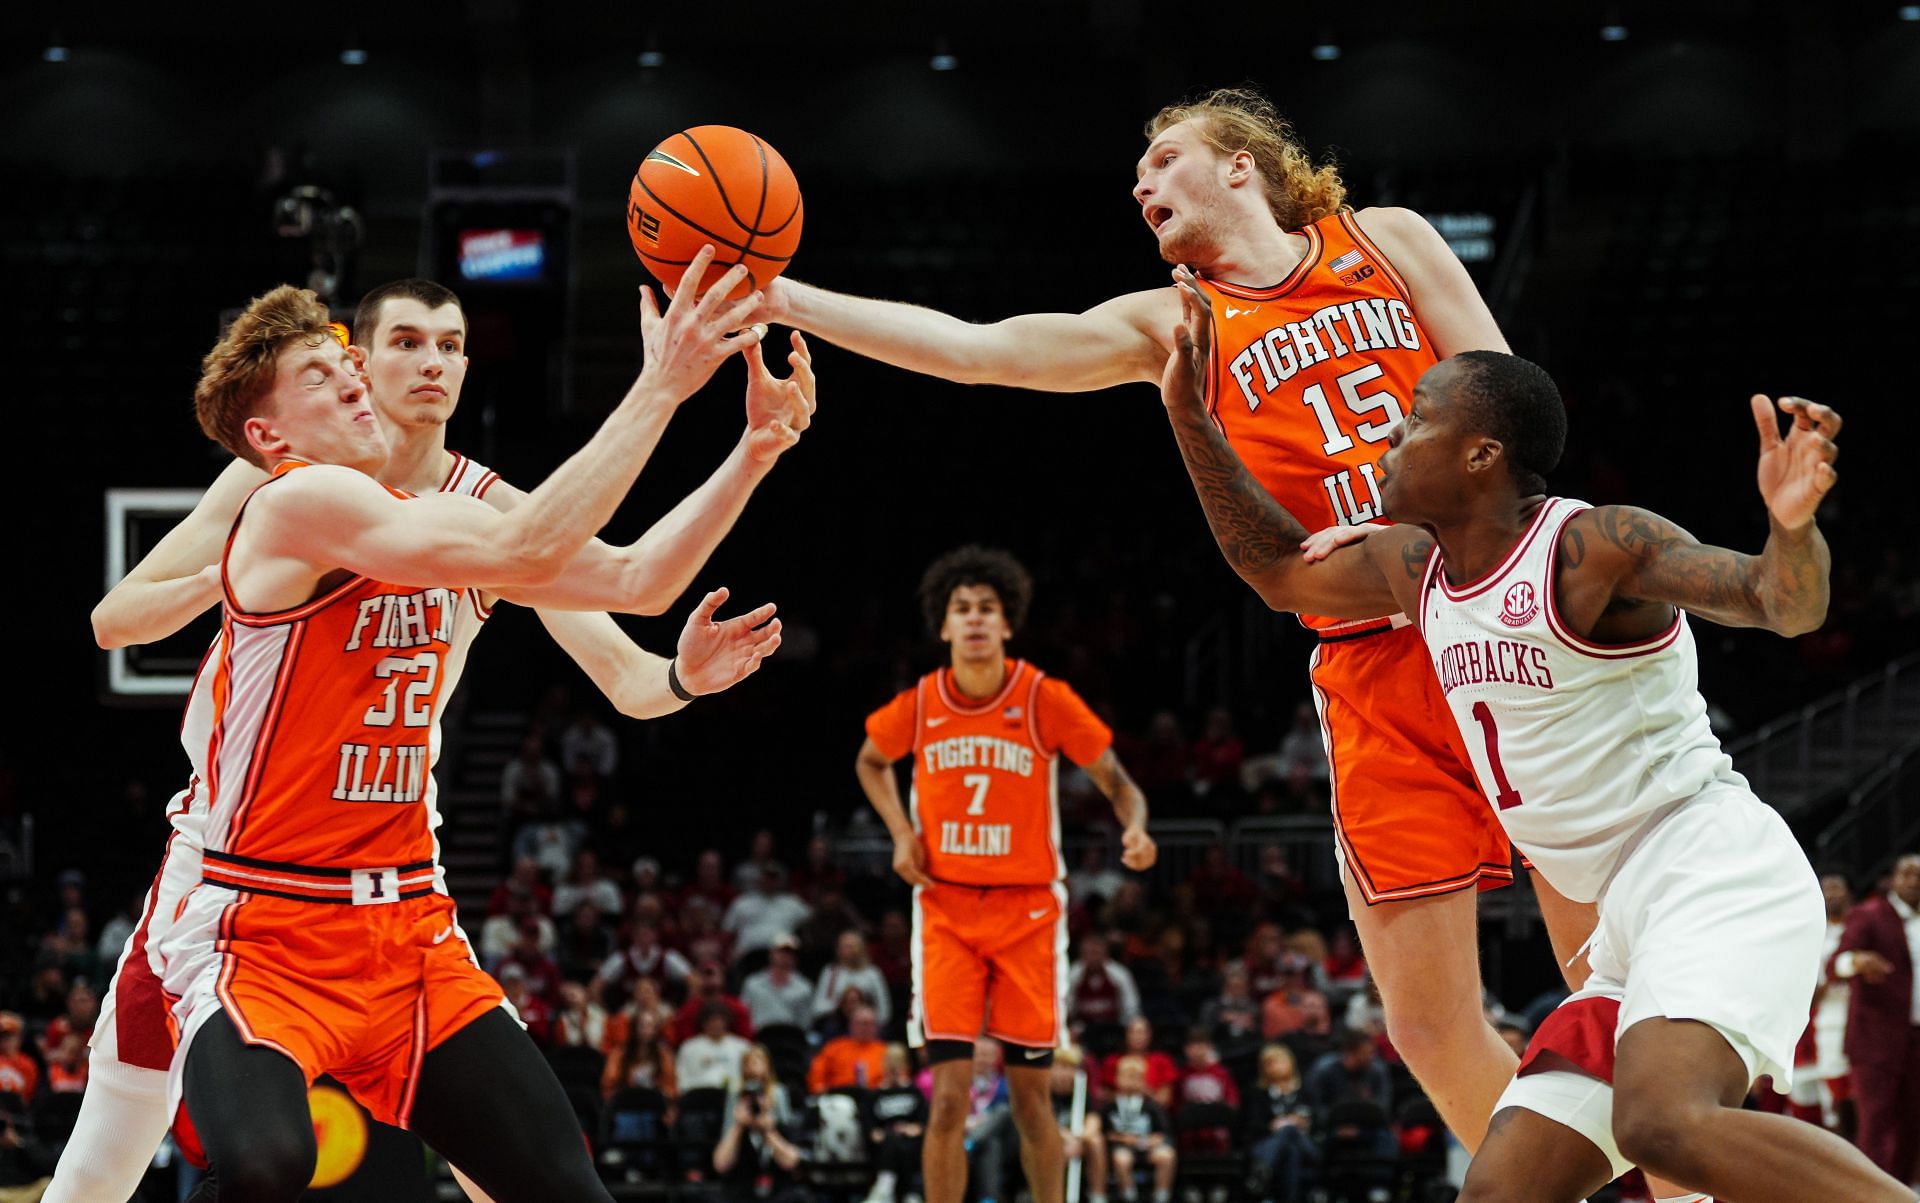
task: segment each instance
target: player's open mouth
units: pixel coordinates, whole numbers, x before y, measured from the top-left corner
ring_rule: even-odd
[[[1170,208],[1163,206],[1151,206],[1144,213],[1149,226],[1157,232],[1167,221],[1171,220],[1174,215]]]

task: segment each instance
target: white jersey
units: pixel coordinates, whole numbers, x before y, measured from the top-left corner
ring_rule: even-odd
[[[1619,645],[1596,644],[1567,631],[1555,608],[1554,554],[1565,522],[1589,506],[1569,499],[1549,499],[1505,560],[1487,575],[1458,586],[1449,584],[1437,545],[1423,578],[1419,617],[1424,638],[1480,785],[1511,839],[1558,890],[1576,901],[1595,901],[1638,836],[1674,807],[1716,780],[1743,784],[1710,727],[1698,689],[1695,645],[1682,612],[1668,628],[1641,642]]]

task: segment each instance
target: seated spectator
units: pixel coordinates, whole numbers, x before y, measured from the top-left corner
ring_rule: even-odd
[[[1262,922],[1248,935],[1243,956],[1229,965],[1240,965],[1247,973],[1250,991],[1255,998],[1262,999],[1285,984],[1285,975],[1280,961],[1285,951],[1281,928],[1273,922]]]
[[[1290,1048],[1299,1064],[1311,1066],[1336,1047],[1336,1034],[1326,1000],[1318,994],[1308,993],[1299,1002],[1300,1026],[1281,1042]]]
[[[510,965],[518,966],[525,974],[530,992],[539,997],[550,1008],[557,1004],[562,976],[557,963],[542,947],[543,930],[537,918],[529,917],[521,921],[518,940],[498,971],[496,976]]]
[[[560,944],[555,957],[563,976],[569,980],[584,981],[591,979],[614,953],[613,935],[603,920],[599,908],[591,903],[583,903],[575,909],[559,932]]]
[[[1259,1043],[1261,1036],[1261,1004],[1252,995],[1246,968],[1242,964],[1232,963],[1223,970],[1220,995],[1204,1003],[1200,1018],[1225,1057],[1232,1058],[1250,1050]]]
[[[30,1025],[42,1025],[63,1013],[68,1005],[69,981],[58,965],[37,966],[29,983],[26,996],[21,1000],[19,1009]]]
[[[128,940],[138,926],[146,901],[144,894],[135,897],[112,916],[102,928],[96,942],[95,963],[103,968],[117,965]]]
[[[1309,1007],[1326,1010],[1326,997],[1310,985],[1311,961],[1300,954],[1289,952],[1283,956],[1281,985],[1266,997],[1262,1005],[1262,1028],[1264,1037],[1270,1041],[1291,1035],[1301,1029],[1307,1021]]]
[[[503,910],[488,916],[481,930],[479,952],[483,966],[491,971],[512,955],[520,941],[522,925],[531,921],[536,927],[536,946],[543,953],[550,955],[558,948],[558,934],[550,919],[537,911],[537,897],[514,879]]]
[[[560,770],[546,755],[542,733],[537,728],[528,731],[522,739],[518,755],[502,769],[500,784],[502,810],[511,823],[558,810],[562,783]]]
[[[911,1185],[918,1174],[928,1112],[927,1097],[913,1084],[908,1048],[898,1043],[887,1045],[880,1084],[869,1092],[864,1109],[865,1126],[874,1149],[872,1160],[877,1173],[864,1203],[892,1203],[901,1184]]]
[[[1235,731],[1233,716],[1226,707],[1215,707],[1208,712],[1202,736],[1192,745],[1193,774],[1196,792],[1204,796],[1222,789],[1237,793],[1240,788],[1240,773],[1245,756],[1244,744]]]
[[[1177,716],[1171,711],[1164,710],[1152,714],[1145,740],[1122,739],[1121,758],[1142,790],[1156,803],[1172,803],[1190,797],[1189,773],[1190,765],[1188,748]]]
[[[1176,1117],[1187,1108],[1201,1105],[1218,1104],[1237,1109],[1240,1104],[1239,1091],[1231,1075],[1222,1064],[1206,1028],[1197,1026],[1188,1032],[1184,1050],[1185,1058],[1173,1091],[1173,1113]],[[1205,1153],[1219,1154],[1230,1151],[1233,1139],[1232,1127],[1224,1125],[1217,1127],[1188,1127],[1180,1133],[1180,1154]]]
[[[687,900],[677,913],[677,929],[669,943],[691,963],[696,964],[709,959],[727,962],[732,946],[732,937],[720,927],[721,914],[701,895]],[[667,932],[662,928],[662,938],[667,940]]]
[[[662,897],[663,893],[660,862],[652,856],[640,856],[633,860],[627,888],[631,896],[637,900],[648,897]]]
[[[676,1082],[680,1093],[706,1088],[731,1089],[740,1084],[742,1059],[749,1047],[748,1042],[729,1029],[732,1017],[727,1007],[717,1002],[707,1002],[699,1009],[695,1033],[679,1043],[676,1055]]]
[[[1070,967],[1067,985],[1068,1018],[1075,1031],[1084,1031],[1089,1027],[1131,1023],[1139,1015],[1140,1003],[1137,985],[1130,970],[1111,959],[1107,939],[1095,933],[1082,938],[1080,959]]]
[[[872,1007],[860,1006],[852,1011],[848,1035],[828,1041],[814,1058],[808,1074],[808,1088],[813,1095],[834,1090],[854,1088],[863,1089],[881,1080],[887,1047],[880,1039],[876,1013]]]
[[[692,967],[681,953],[664,946],[653,923],[637,922],[630,926],[625,945],[606,959],[598,968],[594,977],[595,991],[603,997],[622,996],[630,993],[633,982],[641,978],[650,978],[676,989],[683,987],[692,973]]]
[[[1316,927],[1304,926],[1287,934],[1283,940],[1283,969],[1291,969],[1294,963],[1286,960],[1288,954],[1298,958],[1306,976],[1306,984],[1316,991],[1331,998],[1331,983],[1324,967],[1329,951],[1326,941]]]
[[[741,999],[748,1009],[755,1031],[770,1025],[791,1025],[805,1030],[812,1017],[813,984],[797,971],[798,939],[789,933],[784,933],[773,940],[768,967],[747,977],[742,987]]]
[[[677,1058],[662,1036],[660,1025],[653,1013],[643,1011],[626,1029],[622,1038],[609,1052],[602,1079],[602,1095],[609,1099],[623,1090],[633,1088],[650,1088],[658,1091],[670,1102],[678,1096]]]
[[[912,980],[911,930],[905,910],[892,909],[884,912],[881,917],[878,938],[871,951],[874,964],[880,971],[888,986],[890,992],[907,990]]]
[[[1084,1057],[1077,1047],[1056,1050],[1049,1077],[1049,1086],[1057,1122],[1060,1129],[1065,1164],[1081,1163],[1089,1203],[1105,1203],[1107,1186],[1107,1152],[1092,1083],[1084,1080]],[[1076,1122],[1074,1112],[1076,1093],[1079,1097],[1081,1113]]]
[[[817,905],[822,892],[827,890],[843,895],[847,881],[847,873],[834,861],[831,841],[824,834],[816,834],[809,840],[803,865],[792,874],[792,889],[801,899],[811,905]]]
[[[754,889],[735,898],[722,920],[721,926],[734,940],[732,956],[736,961],[744,955],[769,948],[777,936],[794,930],[809,917],[810,907],[787,889],[785,870],[774,864],[761,871]]]
[[[1343,1027],[1352,1031],[1364,1031],[1374,1038],[1384,1052],[1389,1047],[1384,1007],[1377,986],[1368,974],[1361,989],[1355,992],[1349,1000],[1343,1016]]]
[[[849,902],[840,886],[829,883],[821,886],[815,895],[807,899],[811,909],[809,916],[795,931],[801,942],[802,968],[817,969],[834,957],[840,937],[849,930],[864,931],[867,925],[859,911]]]
[[[1325,794],[1329,776],[1324,737],[1317,712],[1311,703],[1301,703],[1296,709],[1293,724],[1281,741],[1277,767],[1282,778],[1301,803],[1316,801]]]
[[[564,769],[569,775],[585,769],[603,782],[611,781],[617,769],[619,754],[618,741],[609,727],[599,719],[589,707],[582,706],[575,711],[572,721],[560,736],[560,754]]]
[[[575,854],[571,868],[566,877],[554,890],[551,912],[557,919],[565,920],[582,904],[592,904],[603,915],[619,916],[624,909],[624,900],[617,884],[602,871],[598,856],[591,848],[582,848]]]
[[[552,892],[542,880],[538,863],[530,858],[517,858],[509,876],[498,884],[490,894],[487,911],[489,917],[509,912],[516,897],[530,895],[533,900],[533,913],[547,914],[551,908]]]
[[[1144,1066],[1143,1090],[1162,1110],[1170,1103],[1172,1087],[1178,1076],[1178,1069],[1168,1055],[1153,1048],[1153,1030],[1150,1022],[1143,1017],[1136,1017],[1126,1025],[1123,1050],[1108,1057],[1103,1066],[1103,1085],[1110,1090],[1117,1089],[1119,1066],[1129,1056],[1139,1058]]]
[[[775,856],[775,840],[770,830],[764,828],[756,831],[752,837],[748,854],[734,869],[731,882],[740,894],[750,893],[758,887],[764,874],[770,870],[777,870],[784,881],[788,876],[784,867]]]
[[[23,1051],[24,1023],[21,1016],[12,1012],[0,1012],[0,1095],[15,1094],[28,1104],[32,1101],[40,1079],[40,1070],[34,1059]]]
[[[1379,1061],[1374,1040],[1366,1032],[1348,1032],[1341,1037],[1337,1051],[1323,1055],[1308,1074],[1305,1088],[1308,1101],[1316,1112],[1323,1115],[1339,1104],[1351,1101],[1373,1102],[1384,1112],[1391,1114],[1392,1106],[1391,1080],[1386,1067]]]
[[[91,1038],[99,1012],[98,997],[86,979],[74,979],[68,990],[65,1010],[50,1022],[41,1038],[42,1051],[49,1061],[70,1035],[78,1035],[83,1048]]]
[[[1083,848],[1078,867],[1068,874],[1067,883],[1070,896],[1078,906],[1091,906],[1111,898],[1126,880],[1125,874],[1109,862],[1107,846],[1104,842],[1094,842]]]
[[[719,914],[724,914],[739,893],[726,881],[722,856],[716,849],[706,849],[697,856],[694,879],[679,891],[676,909],[684,910],[690,901],[696,898],[704,900]]]
[[[813,996],[809,1024],[816,1027],[824,1025],[845,1008],[848,991],[855,992],[863,1003],[873,1008],[881,1028],[885,1027],[891,1017],[891,999],[888,984],[877,966],[870,961],[867,940],[859,930],[850,929],[840,932],[836,941],[834,960],[821,971]]]
[[[570,980],[562,983],[560,994],[560,1005],[553,1017],[552,1026],[553,1040],[555,1047],[583,1047],[601,1051],[606,1045],[607,1014],[582,982]]]
[[[630,990],[629,1002],[608,1017],[602,1050],[610,1055],[627,1037],[632,1026],[639,1021],[641,1016],[651,1016],[657,1029],[670,1049],[673,1045],[671,1029],[674,1018],[674,1010],[661,996],[656,982],[653,978],[643,977],[635,980]]]
[[[1296,925],[1315,921],[1316,916],[1307,903],[1307,888],[1295,872],[1286,850],[1278,845],[1268,844],[1261,847],[1254,880],[1259,896],[1257,905],[1262,912],[1285,923]]]
[[[535,1044],[544,1050],[551,1045],[551,1008],[532,987],[527,970],[519,962],[510,960],[498,970],[496,975],[507,1001],[511,1004]]]
[[[62,911],[57,926],[42,938],[37,959],[42,964],[57,964],[68,979],[94,979],[99,977],[100,962],[97,957],[86,910],[79,906],[71,906]]]
[[[1256,1086],[1247,1094],[1242,1110],[1244,1139],[1249,1152],[1249,1193],[1255,1198],[1299,1203],[1320,1156],[1311,1134],[1317,1126],[1294,1057],[1284,1045],[1273,1044],[1261,1050]]]
[[[750,1036],[753,1030],[750,1012],[741,1001],[725,992],[724,968],[717,962],[709,960],[700,964],[690,981],[688,997],[676,1013],[668,1038],[678,1043],[704,1027],[703,1014],[710,1005],[718,1005],[729,1015],[729,1030],[744,1038]]]
[[[1364,957],[1352,928],[1346,924],[1334,929],[1324,967],[1330,981],[1336,986],[1359,987],[1369,976]]]
[[[1172,1143],[1172,1130],[1165,1108],[1146,1092],[1148,1068],[1146,1059],[1136,1054],[1122,1055],[1116,1068],[1115,1094],[1101,1114],[1102,1129],[1111,1161],[1111,1182],[1121,1200],[1131,1201],[1137,1199],[1136,1168],[1152,1168],[1154,1203],[1169,1203],[1178,1160]]]
[[[784,1086],[773,1079],[770,1057],[764,1048],[753,1044],[741,1058],[740,1081],[729,1090],[724,1132],[713,1154],[713,1167],[719,1178],[720,1198],[728,1203],[763,1203],[802,1203],[810,1198],[797,1176],[803,1157],[786,1133],[794,1119]]]
[[[567,872],[586,835],[584,824],[564,818],[560,813],[550,811],[524,822],[513,837],[511,852],[515,860],[531,859],[547,877],[557,879]]]
[[[1010,1094],[1003,1070],[1004,1062],[1003,1048],[997,1040],[983,1036],[975,1040],[965,1141],[968,1159],[969,1176],[976,1198],[983,1201],[1004,1199],[1005,1174],[1008,1162],[1013,1158],[1017,1138],[1011,1117]]]

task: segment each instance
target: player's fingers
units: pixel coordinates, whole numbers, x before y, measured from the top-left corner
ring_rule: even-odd
[[[761,292],[753,291],[732,304],[718,314],[716,319],[721,329],[737,332],[742,336],[752,331],[757,338],[764,338],[768,327],[752,320],[755,312],[763,302],[764,296]]]
[[[707,594],[698,605],[694,613],[695,618],[702,621],[710,621],[717,610],[725,601],[729,595],[729,590],[723,585]]]
[[[756,377],[770,377],[759,342],[756,340],[747,344],[743,352],[750,373]]]
[[[1838,449],[1836,443],[1822,435],[1812,435],[1815,450],[1821,463],[1831,464],[1837,460]]]
[[[669,307],[669,312],[679,312],[690,309],[696,312],[712,290],[703,296],[699,291],[699,284],[703,279],[717,252],[711,243],[702,246],[695,254],[681,277],[681,284],[686,286],[691,279],[691,286],[675,288]]]
[[[1816,402],[1805,401],[1803,412],[1820,434],[1829,439],[1834,438],[1839,433],[1842,423],[1839,413],[1830,407]]]
[[[790,331],[790,343],[793,348],[793,353],[802,357],[810,363],[811,352],[803,333],[797,329]]]
[[[777,611],[776,603],[766,603],[730,621],[738,622],[749,628],[756,628],[772,619]]]
[[[639,287],[640,298],[639,303],[640,315],[643,337],[650,333],[661,322],[660,314],[651,289],[645,285]]]
[[[1749,401],[1758,432],[1761,450],[1764,453],[1780,445],[1781,437],[1773,402],[1763,394],[1754,394]],[[1782,410],[1786,409],[1787,403],[1784,398],[1780,404]]]
[[[1837,472],[1830,463],[1824,462],[1816,465],[1813,475],[1814,485],[1818,492],[1823,495],[1832,489],[1837,482]]]
[[[697,317],[704,322],[713,320],[724,313],[730,317],[741,303],[729,301],[733,291],[748,280],[748,271],[743,264],[734,263],[701,299],[700,305],[695,312]],[[747,305],[735,321],[724,325],[724,329],[735,330],[748,324],[748,317],[758,302],[758,294],[751,292],[741,301],[754,300],[754,305]]]

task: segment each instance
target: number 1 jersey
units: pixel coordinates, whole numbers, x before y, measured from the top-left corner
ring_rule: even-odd
[[[1264,289],[1205,278],[1201,289],[1211,302],[1214,332],[1206,401],[1213,420],[1263,487],[1311,529],[1372,522],[1381,519],[1379,461],[1389,432],[1410,406],[1414,384],[1438,359],[1413,310],[1410,292],[1388,260],[1364,235],[1350,211],[1342,210],[1300,230],[1309,243],[1305,256],[1285,280]],[[1385,619],[1359,622],[1303,616],[1301,622],[1318,629],[1385,625]]]
[[[927,852],[929,874],[939,882],[979,886],[1045,885],[1063,879],[1058,799],[1058,757],[1063,753],[1080,766],[1093,762],[1111,746],[1112,732],[1068,686],[1024,661],[1009,661],[1004,686],[995,697],[980,699],[960,694],[949,668],[930,673],[866,719],[866,732],[883,755],[896,760],[911,753],[914,758],[910,814]]]

